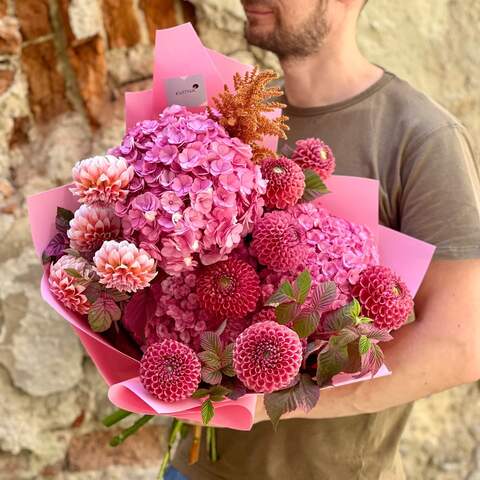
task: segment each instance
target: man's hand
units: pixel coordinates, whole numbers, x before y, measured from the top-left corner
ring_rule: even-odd
[[[394,372],[390,376],[337,388],[322,391],[317,406],[308,414],[298,410],[281,418],[327,418],[375,412],[416,400],[461,384],[473,382],[480,378],[480,259],[470,260],[439,260],[432,262],[420,290],[415,299],[416,321],[394,333],[394,340],[383,345],[387,365]],[[263,411],[257,402],[257,421],[263,420]]]

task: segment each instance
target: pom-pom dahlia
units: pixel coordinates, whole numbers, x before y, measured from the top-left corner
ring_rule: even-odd
[[[293,272],[305,259],[307,252],[307,248],[305,244],[305,235],[304,231],[293,216],[290,213],[282,211],[275,211],[266,214],[256,225],[253,235],[252,248],[260,263],[277,272]]]
[[[64,255],[56,262],[50,266],[49,279],[50,290],[59,301],[68,308],[81,314],[87,314],[90,308],[90,304],[85,294],[84,294],[86,287],[80,283],[78,279],[66,272],[67,268],[75,270],[81,275],[85,277],[89,277],[93,271],[89,263],[83,258],[70,255]]]
[[[74,186],[71,190],[73,194],[80,198],[78,202],[88,204],[99,204],[112,206],[118,201],[124,200],[127,196],[129,184],[133,178],[134,174],[134,168],[128,165],[125,159],[109,155],[105,156],[97,156],[77,162],[72,171]]]
[[[373,320],[376,327],[384,329],[393,330],[400,328],[407,321],[408,317],[413,310],[413,301],[407,286],[392,270],[384,266],[370,266],[360,274],[359,282],[353,288],[353,295],[358,298],[362,306],[362,313]]]
[[[219,318],[242,318],[255,310],[260,294],[260,283],[259,278],[254,268],[242,260],[231,258],[228,260],[211,265],[205,268],[199,275],[197,286],[197,292],[199,301],[202,308],[209,313]]]
[[[145,389],[151,394],[160,400],[169,403],[188,398],[195,392],[200,382],[201,374],[201,363],[193,350],[187,346],[172,339],[165,339],[160,342],[150,345],[146,350],[142,358],[140,366],[140,380]]]
[[[156,276],[155,261],[150,255],[142,249],[138,249],[135,245],[126,241],[119,241],[111,240],[103,243],[102,247],[95,253],[94,258],[95,270],[99,277],[99,282],[109,287],[124,292],[134,292],[142,289],[148,286],[150,281]]]
[[[268,393],[288,387],[299,371],[302,361],[303,349],[301,341],[296,332],[285,326],[272,321],[267,321],[259,323],[254,323],[240,334],[235,343],[233,358],[234,369],[240,381],[251,390],[258,393]]]
[[[292,160],[298,164],[303,169],[309,169],[314,171],[324,180],[328,179],[335,169],[336,162],[332,152],[329,146],[319,139],[315,138],[309,138],[296,141],[296,147],[292,156]]]
[[[121,222],[111,209],[103,207],[85,205],[84,203],[75,213],[74,217],[70,222],[70,227],[67,233],[70,240],[70,246],[75,249],[81,252],[93,252],[100,248],[104,241],[116,239],[120,235],[121,227]]]
[[[283,209],[295,205],[302,196],[305,188],[305,177],[301,168],[293,160],[283,157],[264,160],[261,165],[262,174],[263,178],[267,180],[267,188],[264,198],[266,207],[274,209]]]

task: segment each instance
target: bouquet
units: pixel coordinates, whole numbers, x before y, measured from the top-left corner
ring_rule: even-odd
[[[127,95],[127,131],[121,143],[103,155],[79,161],[72,169],[73,183],[28,199],[34,242],[46,268],[41,287],[45,300],[71,323],[109,386],[109,399],[121,409],[105,421],[109,426],[133,412],[144,415],[112,442],[116,445],[156,415],[175,416],[170,439],[176,438],[184,420],[244,430],[251,429],[257,396],[262,395],[267,412],[275,427],[283,414],[301,407],[307,411],[316,405],[321,389],[390,374],[380,345],[393,339],[392,332],[406,323],[413,313],[413,299],[433,253],[433,247],[378,225],[378,183],[372,180],[332,176],[335,166],[334,153],[321,139],[300,139],[288,156],[275,154],[275,138],[286,136],[286,117],[280,114],[279,89],[267,85],[277,75],[243,66],[203,47],[189,25],[157,32],[154,90]],[[178,87],[191,56],[195,57],[192,89]],[[209,445],[214,459],[214,432],[209,428]],[[173,91],[182,99],[183,105],[168,101]],[[225,81],[217,82],[220,70]]]

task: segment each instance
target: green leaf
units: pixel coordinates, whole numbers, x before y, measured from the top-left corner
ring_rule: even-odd
[[[368,324],[373,322],[373,320],[367,317],[361,316],[357,318],[356,321],[357,324]]]
[[[236,375],[233,365],[229,365],[221,368],[221,373],[229,377],[235,377]]]
[[[372,344],[370,339],[366,336],[365,335],[361,335],[359,339],[359,351],[360,355],[362,355],[366,354],[371,347]]]
[[[203,381],[210,384],[215,385],[220,383],[222,379],[222,375],[220,370],[206,366],[202,368],[201,372],[201,376]]]
[[[70,268],[65,268],[64,270],[68,275],[77,279],[83,279],[83,277],[76,269]]]
[[[217,370],[221,368],[221,362],[220,358],[215,352],[208,350],[207,351],[203,351],[199,353],[198,352],[198,357],[204,365],[213,369],[217,369]]]
[[[288,296],[290,299],[295,300],[295,295],[294,290],[292,284],[288,281],[282,283],[279,287],[278,291]]]
[[[297,299],[298,303],[303,304],[308,296],[311,286],[312,278],[310,272],[306,269],[299,275],[295,281],[295,289],[297,293]]]
[[[299,312],[299,305],[293,301],[288,303],[283,303],[279,305],[275,308],[275,313],[277,322],[284,325],[295,319]]]
[[[214,407],[212,401],[209,399],[203,402],[201,408],[201,412],[202,420],[204,425],[208,425],[214,416]]]
[[[305,187],[303,195],[301,199],[304,202],[309,202],[317,198],[322,195],[329,193],[328,189],[318,174],[312,170],[307,169],[303,171],[305,178]]]
[[[88,322],[93,331],[98,332],[102,332],[109,329],[113,321],[118,321],[121,317],[121,310],[111,297],[102,294],[92,305],[88,313]]]
[[[209,391],[209,394],[215,396],[225,396],[231,393],[231,390],[221,385],[216,385],[212,387],[211,387]]]
[[[337,296],[337,288],[335,282],[329,281],[327,282],[323,282],[316,286],[312,294],[312,305],[314,309],[320,312],[326,311],[332,304],[335,300]]]
[[[353,298],[352,302],[349,303],[346,307],[346,311],[348,316],[353,319],[357,319],[361,314],[361,306],[357,299]]]
[[[264,395],[264,401],[265,409],[276,431],[280,419],[282,415],[300,408],[307,412],[311,410],[317,403],[319,398],[320,392],[318,385],[316,385],[308,374],[301,374],[298,383],[290,388]]]
[[[328,342],[324,340],[318,340],[318,339],[311,342],[307,344],[305,352],[303,356],[303,363],[302,361],[303,368],[306,368],[307,361],[311,354],[312,354],[325,346]]]
[[[295,321],[293,326],[293,330],[296,331],[300,338],[305,338],[314,333],[318,326],[320,321],[320,315],[316,312],[309,312],[307,313],[302,313]]]
[[[203,333],[200,338],[200,344],[203,350],[213,352],[220,356],[222,352],[222,343],[219,335],[215,332],[208,331]]]
[[[348,350],[346,345],[341,345],[339,341],[338,337],[330,337],[328,346],[320,352],[317,358],[317,383],[321,386],[330,381],[333,376],[343,371],[347,364],[348,360]]]
[[[202,388],[198,388],[191,396],[191,398],[198,399],[205,397],[209,395],[210,391],[209,389]]]

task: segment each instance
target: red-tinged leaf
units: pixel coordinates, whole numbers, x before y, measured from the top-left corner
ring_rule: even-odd
[[[322,312],[328,310],[337,297],[337,288],[335,282],[328,281],[321,283],[314,288],[312,295],[312,305],[315,310]]]
[[[107,291],[108,295],[112,297],[116,302],[121,302],[126,301],[130,299],[130,295],[124,292],[120,292],[120,291],[112,289],[108,289]]]
[[[342,371],[346,373],[350,373],[353,374],[358,373],[361,369],[361,357],[359,353],[358,344],[357,342],[353,342],[347,345],[348,355],[348,361],[344,367]]]
[[[289,297],[293,300],[295,299],[295,295],[294,290],[292,285],[289,281],[285,281],[287,282],[284,282],[280,285],[278,290],[282,293],[283,293]]]
[[[227,376],[228,377],[235,377],[236,375],[235,369],[234,369],[233,365],[229,365],[221,368],[221,373]]]
[[[306,368],[306,365],[308,360],[310,356],[311,355],[319,350],[327,344],[328,342],[324,340],[314,340],[314,341],[307,344],[306,350],[304,354],[303,363],[303,368]]]
[[[202,420],[204,425],[208,425],[214,416],[214,407],[211,400],[207,398],[202,404],[201,408],[201,412]]]
[[[318,354],[317,361],[317,372],[316,376],[318,385],[321,386],[330,381],[333,376],[343,371],[347,365],[348,361],[348,349],[346,345],[341,345],[337,337],[331,337],[327,347]]]
[[[66,234],[67,233],[59,232],[52,238],[46,247],[42,254],[42,263],[47,264],[52,262],[56,260],[65,254],[65,250],[69,247],[69,240]]]
[[[297,315],[299,314],[300,310],[300,306],[294,302],[288,303],[283,303],[279,305],[275,308],[275,314],[277,322],[284,325],[294,320]]]
[[[229,389],[230,393],[226,397],[232,400],[236,400],[244,396],[247,392],[245,387],[237,377],[233,377],[231,378],[224,378],[222,381],[222,385]]]
[[[338,338],[338,342],[340,346],[344,346],[356,340],[360,335],[355,328],[356,327],[351,326],[347,326],[338,332],[337,336]]]
[[[208,367],[203,367],[201,371],[201,376],[203,381],[212,385],[214,385],[219,384],[222,380],[222,376],[221,372],[217,369],[212,368]]]
[[[104,295],[102,295],[94,302],[89,311],[88,316],[89,324],[93,331],[98,332],[102,332],[109,329],[113,321],[118,321],[121,316],[121,310],[111,297]]]
[[[309,312],[299,315],[293,324],[293,330],[296,331],[300,338],[305,338],[309,336],[316,331],[320,321],[320,315],[316,312]]]
[[[89,302],[94,303],[99,297],[103,290],[103,288],[99,283],[95,282],[90,282],[86,287],[86,288],[83,292],[89,301]]]
[[[134,294],[130,299],[126,305],[122,321],[126,329],[140,345],[145,344],[145,329],[146,323],[154,317],[157,307],[157,300],[162,293],[162,288],[160,283],[158,280],[148,288],[142,290]]]
[[[308,413],[316,404],[319,398],[320,390],[308,374],[302,374],[297,384],[290,388],[264,395],[264,401],[265,409],[276,431],[280,419],[283,414],[294,411],[299,408],[301,408]]]
[[[59,232],[66,233],[70,226],[69,223],[74,217],[74,213],[67,209],[61,207],[57,207],[56,218],[55,222],[56,228]]]
[[[214,353],[220,357],[223,349],[221,340],[219,335],[216,332],[208,331],[202,334],[200,338],[200,344],[203,350],[210,351]]]
[[[379,345],[372,343],[370,348],[365,354],[361,356],[361,372],[357,375],[360,377],[370,373],[374,376],[382,366],[384,362],[384,354]]]
[[[233,357],[234,343],[229,343],[224,349],[221,356],[221,362],[222,368],[224,368],[228,366],[231,366],[233,362]]]
[[[322,331],[332,334],[350,325],[354,325],[356,320],[362,311],[360,305],[355,298],[353,301],[337,310],[325,313],[322,317]]]
[[[310,291],[312,280],[310,272],[308,270],[304,270],[297,278],[295,281],[295,291],[298,303],[303,304],[305,301]]]
[[[365,335],[367,337],[375,343],[378,342],[387,342],[393,339],[392,335],[385,329],[380,329],[369,323],[370,324],[362,324],[357,326],[357,330],[361,335]]]
[[[221,368],[221,362],[220,358],[215,352],[209,350],[198,353],[198,357],[205,366],[217,370]]]

